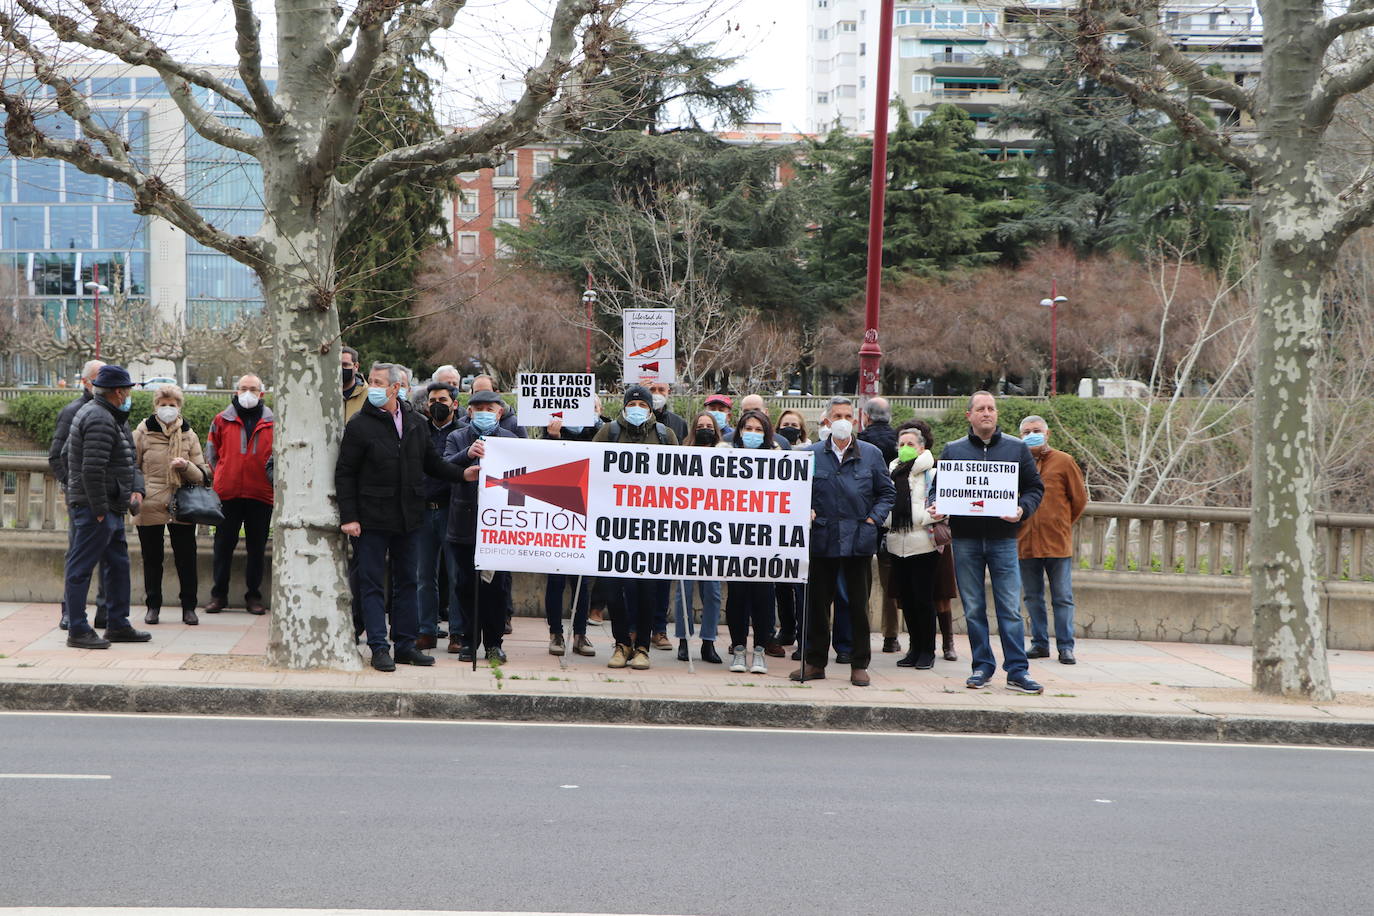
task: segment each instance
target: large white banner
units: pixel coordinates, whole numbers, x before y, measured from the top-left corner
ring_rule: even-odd
[[[626,385],[638,383],[645,384],[655,381],[671,383],[676,382],[675,363],[675,310],[655,308],[651,309],[624,309],[623,314],[623,380]]]
[[[522,372],[517,375],[517,414],[521,426],[534,427],[546,427],[556,419],[573,426],[593,426],[597,417],[594,403],[595,389],[595,375],[579,373],[542,373]]]
[[[811,497],[812,453],[487,438],[480,467],[476,562],[477,568],[590,576],[801,582],[807,578]]]
[[[999,517],[1016,514],[1019,496],[1019,465],[1015,462],[1004,462],[980,460],[944,460],[937,463],[935,504],[938,512],[944,515],[955,516]]]

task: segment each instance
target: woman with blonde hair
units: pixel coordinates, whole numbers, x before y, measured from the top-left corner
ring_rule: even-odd
[[[170,539],[178,580],[183,624],[198,625],[196,610],[198,586],[197,555],[194,524],[179,522],[171,517],[170,504],[180,486],[207,484],[211,476],[199,438],[182,416],[184,396],[179,386],[168,384],[157,387],[153,414],[138,424],[133,433],[137,464],[144,478],[146,491],[142,509],[136,519],[143,564],[146,599],[145,624],[158,624],[161,609],[165,527]]]

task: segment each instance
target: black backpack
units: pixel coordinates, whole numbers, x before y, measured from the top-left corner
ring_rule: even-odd
[[[621,427],[617,419],[610,422],[609,440],[615,442],[620,442]],[[663,423],[655,422],[657,439],[660,445],[668,445],[667,430]]]

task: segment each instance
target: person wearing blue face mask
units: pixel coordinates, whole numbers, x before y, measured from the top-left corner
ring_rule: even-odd
[[[774,584],[770,582],[733,581],[728,584],[726,607],[727,623],[731,639],[731,672],[767,674],[766,655],[781,657],[786,654],[775,638],[776,603]],[[748,410],[743,413],[730,441],[721,446],[739,449],[778,449],[772,426],[767,414],[760,410]],[[751,623],[754,636],[752,662],[747,653],[747,641]]]
[[[730,397],[721,393],[715,393],[707,397],[705,404],[706,410],[711,413],[717,424],[724,440],[732,439],[735,429],[730,423],[730,413],[732,409],[733,403]]]
[[[504,650],[506,591],[510,579],[499,574],[485,578],[475,569],[475,551],[477,531],[478,481],[487,438],[519,438],[500,424],[505,405],[500,395],[490,390],[476,390],[467,404],[468,424],[451,433],[445,443],[444,460],[462,469],[462,482],[452,488],[447,535],[448,544],[456,569],[456,595],[464,628],[460,636],[459,661],[473,661],[479,648],[484,647],[489,664],[498,665],[508,660]]]
[[[641,578],[615,579],[615,591],[610,600],[613,631],[616,642],[608,667],[641,670],[649,668],[649,653],[659,602],[663,601],[662,616],[666,626],[667,596],[660,580]],[[624,407],[618,418],[602,426],[592,441],[657,445],[678,445],[678,439],[673,431],[655,419],[652,407],[652,395],[647,387],[638,384],[627,387],[624,396]]]
[[[1082,471],[1071,456],[1048,445],[1050,430],[1043,418],[1032,415],[1023,419],[1019,427],[1022,440],[1033,456],[1044,488],[1044,494],[1038,511],[1021,525],[1018,535],[1018,555],[1021,574],[1022,597],[1031,623],[1031,645],[1027,652],[1028,658],[1049,658],[1049,633],[1043,583],[1048,579],[1054,615],[1055,640],[1060,664],[1075,665],[1074,614],[1075,606],[1072,588],[1073,527],[1089,502]]]
[[[460,482],[463,472],[442,460],[426,428],[428,421],[415,410],[404,408],[399,396],[406,382],[403,367],[377,362],[370,368],[368,401],[346,425],[334,473],[342,532],[352,538],[357,558],[358,593],[373,667],[380,671],[394,671],[397,664],[432,666],[435,660],[417,645],[419,624],[417,575],[420,532],[425,523],[424,475]],[[395,648],[388,641],[387,576],[390,580],[390,636]]]
[[[563,656],[567,650],[563,624],[564,592],[570,590],[575,593],[577,601],[573,616],[573,652],[581,656],[595,657],[595,649],[586,634],[595,579],[584,577],[579,581],[577,577],[558,574],[547,574],[545,588],[545,612],[550,635],[549,651],[552,655]],[[601,418],[602,403],[599,397],[593,397],[597,419],[592,426],[565,425],[557,416],[544,430],[544,438],[552,440],[586,442],[591,440],[603,422]]]

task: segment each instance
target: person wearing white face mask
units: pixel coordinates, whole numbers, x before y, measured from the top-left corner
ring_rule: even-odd
[[[659,381],[653,381],[648,385],[651,395],[651,406],[657,421],[672,430],[680,443],[686,443],[688,439],[687,433],[688,425],[685,418],[675,413],[670,406],[671,387],[667,382]]]
[[[247,374],[238,380],[230,406],[215,417],[208,436],[205,456],[213,473],[213,486],[221,500],[225,522],[215,528],[212,596],[204,609],[207,613],[219,613],[227,607],[232,560],[242,528],[246,543],[245,582],[245,607],[250,614],[266,614],[261,592],[266,544],[274,500],[272,447],[274,430],[274,414],[262,401],[263,383],[257,375]]]
[[[182,485],[201,485],[209,479],[210,470],[203,454],[199,438],[181,413],[185,398],[180,388],[174,385],[162,385],[156,390],[153,414],[135,428],[133,435],[138,465],[145,479],[146,493],[142,509],[136,520],[142,558],[146,599],[145,624],[159,624],[161,610],[165,529],[170,540],[178,579],[183,624],[197,626],[198,578],[194,524],[175,521],[170,512],[170,502]]]
[[[831,437],[810,447],[814,457],[809,585],[805,651],[802,666],[789,676],[794,680],[824,679],[829,650],[831,625],[830,611],[841,576],[845,580],[852,612],[850,616],[853,640],[850,681],[853,686],[868,686],[871,682],[867,670],[872,655],[867,610],[871,579],[871,561],[878,548],[879,530],[895,503],[895,488],[879,449],[854,437],[852,402],[845,397],[832,398],[826,413]]]

